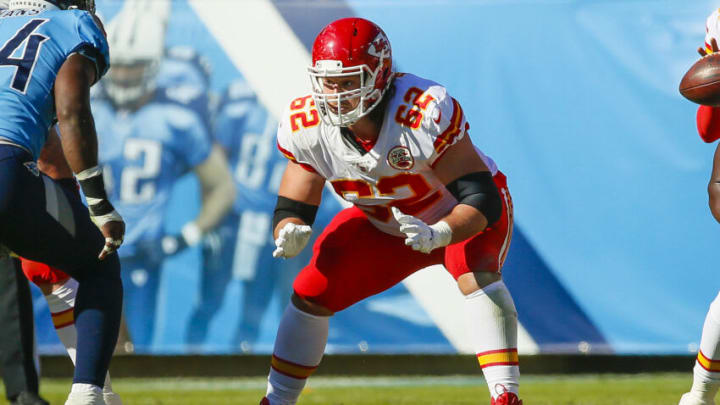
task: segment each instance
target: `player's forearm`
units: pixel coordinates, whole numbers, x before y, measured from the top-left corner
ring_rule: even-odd
[[[61,139],[63,149],[67,162],[74,173],[78,173],[98,165],[98,146],[93,119],[89,109],[85,111],[66,111],[62,116],[58,112],[59,126],[60,130],[63,135]]]
[[[200,232],[204,233],[215,227],[222,219],[232,206],[236,196],[236,190],[229,167],[223,151],[221,147],[217,145],[213,145],[211,152],[207,159],[194,170],[200,183],[202,195],[202,206],[198,215],[193,222]]]
[[[214,228],[230,210],[234,202],[236,194],[236,188],[229,174],[223,180],[214,184],[212,188],[203,191],[202,206],[199,213],[193,222],[197,225],[201,232],[204,233]]]
[[[461,242],[471,237],[484,230],[488,225],[487,218],[477,209],[471,206],[464,204],[457,204],[450,213],[443,219],[450,227],[452,231],[452,237],[450,244]]]

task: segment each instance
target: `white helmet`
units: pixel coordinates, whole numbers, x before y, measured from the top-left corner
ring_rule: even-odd
[[[80,9],[95,13],[95,4],[94,0],[8,0],[6,1],[2,1],[0,8],[15,9],[30,9],[51,10]]]
[[[155,78],[164,54],[165,30],[165,22],[163,18],[149,13],[144,9],[137,7],[130,8],[126,7],[108,24],[108,40],[111,51],[110,56],[111,67],[107,76],[103,83],[109,97],[119,106],[130,106],[155,89]]]

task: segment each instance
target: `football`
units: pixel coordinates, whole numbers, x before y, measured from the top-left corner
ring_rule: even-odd
[[[679,86],[679,92],[687,99],[698,104],[714,106],[720,106],[720,53],[714,53],[697,61],[687,72],[682,79]]]

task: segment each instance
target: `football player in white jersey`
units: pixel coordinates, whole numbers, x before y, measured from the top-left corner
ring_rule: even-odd
[[[329,181],[340,196],[355,205],[338,213],[315,242],[312,259],[294,281],[294,294],[280,322],[274,349],[267,393],[261,405],[295,404],[306,381],[320,363],[327,340],[329,317],[357,302],[388,289],[421,268],[442,263],[455,279],[466,298],[468,325],[494,405],[522,405],[518,397],[517,315],[512,298],[501,278],[501,270],[512,234],[512,205],[505,178],[492,160],[474,147],[468,134],[469,127],[459,103],[440,84],[412,75],[393,72],[391,46],[384,32],[376,24],[360,18],[345,18],[327,25],[315,39],[309,71],[313,93],[293,100],[283,115],[277,134],[278,149],[289,159],[280,187],[274,220],[275,257],[294,257],[306,246],[325,181]]]
[[[720,293],[711,304],[704,323],[697,359],[693,371],[693,382],[691,390],[682,396],[679,405],[714,405],[714,399],[720,387]],[[704,106],[699,107],[697,115],[698,132],[704,141],[710,143],[720,138],[720,107]],[[708,187],[709,203],[712,215],[720,223],[720,144],[714,154],[713,169]],[[719,51],[717,42],[720,37],[720,9],[716,9],[707,19],[705,47],[698,50],[702,57]]]

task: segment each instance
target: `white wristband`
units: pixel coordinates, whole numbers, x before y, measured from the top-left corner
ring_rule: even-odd
[[[123,222],[123,220],[119,213],[115,209],[113,211],[107,214],[99,216],[90,216],[92,221],[98,228],[102,228],[102,226],[108,222],[114,221],[119,222]]]
[[[189,246],[193,246],[197,244],[202,238],[202,233],[201,229],[197,225],[197,224],[191,221],[184,225],[181,230],[182,235],[188,245]]]
[[[443,247],[449,245],[452,239],[452,230],[448,223],[441,220],[434,224],[429,226],[432,230],[433,234],[433,244],[435,248],[439,247]]]

